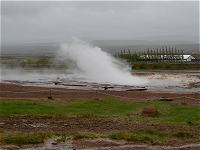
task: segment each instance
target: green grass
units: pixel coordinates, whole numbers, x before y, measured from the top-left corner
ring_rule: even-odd
[[[124,131],[114,132],[107,134],[100,134],[88,132],[37,132],[30,133],[14,132],[0,132],[0,145],[13,144],[21,146],[19,145],[31,144],[35,144],[44,143],[44,140],[49,138],[56,137],[57,137],[57,142],[63,142],[68,139],[74,139],[74,140],[86,138],[108,138],[118,140],[137,141],[145,143],[162,143],[171,140],[194,138],[195,138],[199,137],[197,133],[182,132],[161,132],[150,130],[137,130],[133,131]]]
[[[187,126],[199,126],[200,122],[200,107],[193,105],[183,105],[170,102],[160,101],[138,102],[130,101],[126,100],[112,99],[111,98],[99,100],[89,99],[71,99],[55,100],[33,99],[4,99],[4,98],[0,100],[0,116],[67,116],[65,117],[74,115],[89,117],[107,117],[116,121],[121,122],[147,123],[170,124],[175,124]],[[59,142],[64,141],[67,139],[95,138],[108,138],[120,140],[124,140],[141,142],[148,143],[161,143],[172,140],[179,140],[193,138],[198,138],[200,134],[189,132],[165,132],[150,130],[137,130],[133,131],[117,131],[101,133],[81,132],[71,132],[73,133],[65,132],[40,132],[24,133],[18,132],[0,131],[0,144],[13,144],[17,145],[32,144],[43,143],[45,139],[53,137],[60,137],[56,140]],[[147,107],[148,106],[152,106],[156,108],[159,114],[158,116],[154,117],[144,116],[140,113],[143,107]]]
[[[175,139],[180,138],[180,139],[187,138],[195,138],[199,135],[197,133],[181,132],[161,132],[150,130],[136,130],[134,131],[116,132],[109,135],[109,138],[113,139],[122,140],[133,141],[137,141],[147,143],[152,143],[156,142],[158,143],[162,143],[166,141]]]
[[[199,66],[198,62],[197,64],[189,64],[185,63],[179,64],[161,63],[150,63],[143,61],[145,62],[138,63],[132,62],[132,70],[199,70]]]
[[[32,133],[20,133],[22,132],[18,133],[7,133],[1,132],[0,135],[1,139],[0,137],[0,144],[14,144],[19,145],[30,144],[34,144],[43,143],[45,138],[50,137],[51,137],[50,133],[36,133],[38,132]]]
[[[97,133],[83,132],[69,132],[71,133],[65,132],[34,132],[30,133],[14,132],[0,132],[0,145],[13,144],[17,145],[34,144],[44,143],[44,140],[50,138],[57,137],[57,142],[63,142],[67,139],[72,139],[77,140],[75,139],[90,138],[94,138],[103,137],[103,135],[95,134]]]
[[[117,116],[134,121],[143,122],[141,121],[152,123],[150,122],[165,123],[170,123],[185,124],[192,125],[200,123],[200,107],[192,105],[183,105],[170,102],[157,101],[145,102],[137,102],[115,99],[104,99],[100,100],[88,99],[77,99],[73,100],[69,99],[63,100],[44,100],[22,99],[13,100],[5,99],[0,99],[0,115],[2,116],[7,115],[5,116],[14,115],[19,115],[24,116],[22,115],[44,116],[44,115],[51,116],[68,116],[75,115],[94,116],[98,117],[103,116],[113,116],[113,115]],[[159,114],[159,117],[145,117],[140,115],[141,109],[147,106],[152,106],[156,108]]]
[[[40,56],[17,56],[11,57],[13,56],[8,56],[6,57],[0,57],[0,60],[3,61],[11,60],[15,61],[19,60],[23,61],[24,60],[28,60],[32,62],[33,63],[37,62],[39,59],[44,58],[48,58],[50,57]]]
[[[25,114],[34,115],[61,115],[65,116],[72,115],[78,115],[82,114],[87,115],[108,115],[125,114],[133,110],[140,109],[145,103],[135,103],[128,101],[124,101],[116,99],[108,99],[98,100],[88,99],[66,100],[40,100],[42,101],[34,100],[23,100],[17,99],[19,100],[1,100],[0,103],[1,110],[0,111],[0,115],[27,115]]]

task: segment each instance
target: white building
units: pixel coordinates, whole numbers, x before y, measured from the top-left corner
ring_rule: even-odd
[[[192,61],[192,59],[196,59],[191,55],[183,55],[184,62],[185,61]]]

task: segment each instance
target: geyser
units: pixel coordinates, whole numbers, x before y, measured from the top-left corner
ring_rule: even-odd
[[[139,77],[136,77],[131,74],[129,66],[121,62],[117,59],[112,56],[111,54],[107,53],[100,48],[92,45],[86,42],[82,41],[78,39],[72,39],[74,40],[70,43],[65,43],[60,45],[60,49],[59,49],[57,57],[58,61],[64,63],[72,72],[74,77],[81,79],[88,82],[106,83],[124,85],[141,85],[147,83],[147,80]]]

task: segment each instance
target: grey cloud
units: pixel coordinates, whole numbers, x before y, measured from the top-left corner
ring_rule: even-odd
[[[146,36],[173,35],[197,36],[199,31],[199,2],[192,2],[188,1],[184,2],[177,2],[145,1],[139,2],[141,1],[113,2],[114,1],[96,2],[64,1],[58,2],[54,1],[50,2],[42,2],[38,1],[32,2],[22,2],[2,2],[1,6],[2,24],[1,23],[2,30],[2,41],[22,41],[26,42],[45,41],[61,41],[74,36],[81,38],[133,38]]]
[[[46,2],[38,2],[40,3],[36,2],[32,1],[33,2],[29,1],[2,1],[1,4],[2,5],[1,10],[1,14],[2,16],[13,17],[24,15],[35,15],[39,14],[43,12],[46,7],[47,9],[48,3]]]
[[[80,9],[81,10],[83,10],[95,12],[107,12],[111,11],[118,12],[122,12],[131,11],[135,9],[140,9],[144,3],[143,3],[136,1],[132,1],[130,4],[130,1],[120,1],[116,2],[112,1],[96,1],[98,2],[92,1],[94,2],[77,2],[75,6],[76,7]]]

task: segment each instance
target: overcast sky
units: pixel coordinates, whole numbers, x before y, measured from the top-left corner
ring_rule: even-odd
[[[58,2],[54,1],[49,2],[47,1],[32,1],[34,2],[26,1],[5,1],[1,3],[1,42],[9,42],[31,43],[40,42],[61,42],[73,37],[84,39],[146,39],[143,37],[160,36],[179,36],[180,38],[187,37],[187,41],[199,41],[199,1],[123,1],[106,1],[102,2],[88,1],[62,1]]]

